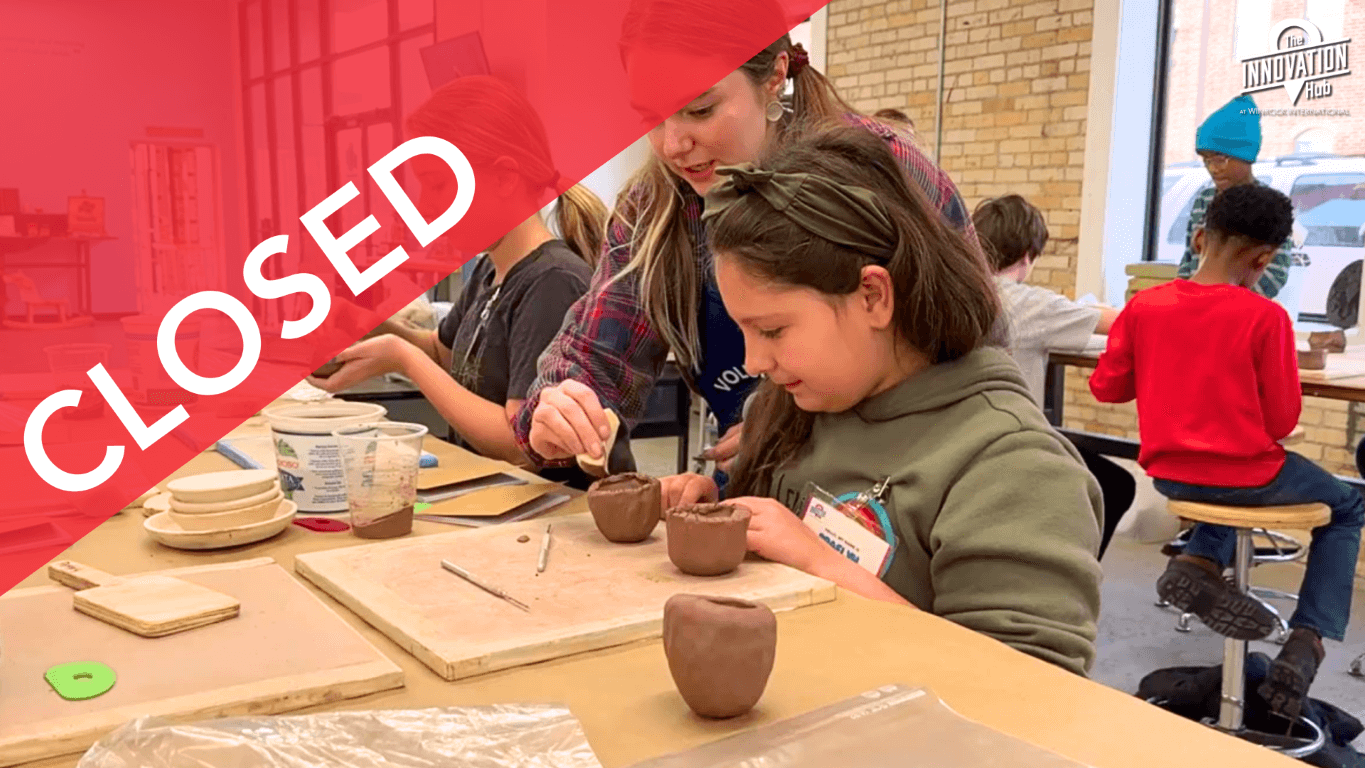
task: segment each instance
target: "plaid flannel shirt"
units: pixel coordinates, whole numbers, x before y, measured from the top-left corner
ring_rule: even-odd
[[[612,281],[631,261],[630,234],[624,223],[613,221],[607,232],[606,244],[588,291],[571,308],[560,331],[538,360],[538,374],[512,424],[517,442],[527,456],[541,466],[551,464],[529,447],[531,420],[542,390],[570,378],[587,385],[597,394],[604,407],[613,409],[631,426],[642,416],[648,396],[662,372],[669,350],[645,310],[640,296],[638,273]],[[974,246],[979,247],[970,216],[952,180],[916,147],[910,138],[882,123],[866,118],[850,116],[849,121],[882,137],[909,176],[951,225],[965,232]],[[684,199],[682,216],[694,247],[698,285],[703,285],[711,266],[706,230],[701,218],[704,201],[688,184],[678,181]],[[697,391],[689,371],[682,371],[691,389]]]
[[[1197,195],[1193,202],[1187,227],[1186,248],[1178,268],[1177,277],[1188,279],[1197,271],[1200,260],[1193,250],[1193,235],[1203,224],[1207,208],[1217,193],[1217,188],[1211,184]],[[1285,285],[1292,262],[1293,238],[1286,238],[1259,280],[1253,290],[1260,295],[1273,299]]]

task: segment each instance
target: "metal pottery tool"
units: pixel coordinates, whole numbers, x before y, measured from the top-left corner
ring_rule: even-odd
[[[483,590],[529,613],[529,607],[497,588],[482,582],[465,570],[447,560],[441,559],[442,567]]]

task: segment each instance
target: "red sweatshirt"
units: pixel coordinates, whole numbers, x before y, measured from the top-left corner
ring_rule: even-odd
[[[1112,325],[1104,354],[1090,380],[1090,391],[1102,402],[1126,402],[1136,398],[1141,442],[1139,464],[1154,478],[1199,485],[1225,487],[1257,487],[1269,483],[1283,466],[1285,451],[1276,441],[1288,435],[1298,423],[1302,402],[1293,329],[1285,309],[1245,288],[1229,285],[1202,285],[1182,279],[1137,293]]]

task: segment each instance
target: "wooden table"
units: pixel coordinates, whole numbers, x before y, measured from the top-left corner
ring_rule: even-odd
[[[1063,428],[1065,392],[1065,370],[1068,366],[1093,369],[1098,365],[1099,353],[1076,353],[1052,351],[1049,355],[1045,376],[1045,386],[1043,410],[1050,423],[1075,444],[1099,453],[1133,460],[1137,460],[1139,443],[1134,440]],[[1344,378],[1321,380],[1300,378],[1302,395],[1365,403],[1365,375]],[[1365,493],[1365,479],[1338,475],[1338,479]]]
[[[1097,768],[1182,765],[1291,766],[1289,759],[1175,716],[1126,694],[1070,674],[933,615],[842,593],[836,601],[780,615],[777,663],[763,700],[751,714],[729,721],[704,721],[690,714],[675,690],[659,640],[647,641],[448,683],[316,588],[319,596],[404,669],[406,688],[317,709],[399,709],[517,702],[558,702],[570,706],[604,767],[612,768],[712,741],[731,733],[791,717],[892,682],[929,687],[960,714]],[[272,540],[231,550],[196,553],[168,549],[151,542],[142,530],[140,509],[117,514],[60,556],[118,574],[269,556],[291,571],[297,554],[366,543],[349,534],[317,534],[293,527]],[[203,453],[178,470],[173,477],[234,468],[217,453]],[[453,526],[417,521],[414,536],[449,531]],[[443,461],[458,461],[459,448],[432,445]],[[584,512],[584,498],[578,496],[556,514]],[[46,767],[75,765],[73,757],[28,764]],[[22,586],[47,585],[45,575],[33,575]]]
[[[74,269],[76,273],[73,315],[89,314],[91,310],[91,248],[93,244],[116,239],[109,236],[43,236],[0,236],[0,274],[7,270],[40,269]],[[74,245],[74,261],[35,261],[27,262],[10,259],[9,255],[40,246],[49,242],[68,243]],[[7,319],[4,294],[0,292],[0,320]]]

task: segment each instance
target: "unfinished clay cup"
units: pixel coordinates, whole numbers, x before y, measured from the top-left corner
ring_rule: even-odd
[[[1326,366],[1326,359],[1327,351],[1324,349],[1314,349],[1306,350],[1300,349],[1297,351],[1298,363],[1298,367],[1303,370],[1323,370]]]
[[[678,691],[689,707],[699,715],[710,718],[734,717],[748,712],[761,698],[774,664],[777,628],[774,613],[764,605],[733,598],[678,594],[665,603],[663,619],[663,644],[670,671]]]
[[[609,541],[620,543],[636,543],[648,538],[660,520],[662,503],[661,487],[658,480],[639,473],[624,473],[598,480],[589,487],[587,497],[588,505],[598,529]]]
[[[735,570],[747,553],[747,529],[752,514],[748,508],[731,503],[685,505],[669,510],[666,520],[669,559],[684,573],[695,576],[719,576]]]
[[[1308,341],[1309,348],[1315,350],[1322,349],[1329,353],[1344,353],[1346,346],[1346,338],[1343,330],[1322,332],[1313,332],[1309,334]]]

